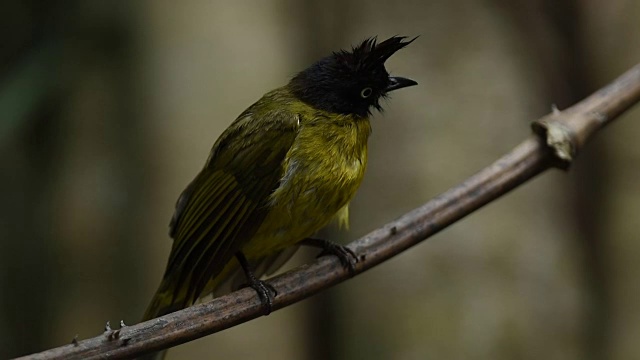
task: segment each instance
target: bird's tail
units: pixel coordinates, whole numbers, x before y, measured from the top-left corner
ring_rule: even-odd
[[[186,306],[184,301],[175,298],[173,291],[168,291],[161,286],[153,297],[143,317],[142,321],[145,321],[174,312],[182,309]]]
[[[182,309],[188,306],[184,296],[175,296],[175,290],[167,279],[164,279],[152,299],[143,317],[142,321],[147,321]],[[163,350],[161,351],[144,355],[136,359],[140,360],[163,360],[168,350]]]

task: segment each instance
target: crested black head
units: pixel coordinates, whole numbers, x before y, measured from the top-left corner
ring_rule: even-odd
[[[336,113],[366,116],[372,107],[381,110],[379,99],[386,96],[388,92],[404,87],[416,85],[415,81],[399,77],[390,77],[384,65],[385,61],[396,52],[415,40],[404,41],[407,37],[395,36],[376,44],[376,38],[370,38],[348,51],[342,50],[320,60],[295,76],[291,81],[289,85],[296,97],[316,108]]]

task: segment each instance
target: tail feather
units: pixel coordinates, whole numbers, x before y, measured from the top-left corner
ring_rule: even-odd
[[[187,306],[186,301],[179,296],[174,296],[174,292],[172,287],[168,285],[165,278],[154,295],[143,317],[142,321],[147,321],[182,309]],[[137,360],[160,360],[164,359],[167,353],[167,350],[163,350],[158,352],[147,354],[137,358]]]
[[[183,301],[174,301],[174,293],[169,293],[160,289],[155,293],[143,317],[142,321],[145,321],[161,316],[183,309],[186,306]]]

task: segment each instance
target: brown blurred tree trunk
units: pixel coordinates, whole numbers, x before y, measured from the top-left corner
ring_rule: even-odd
[[[589,44],[584,36],[582,2],[575,0],[504,1],[500,0],[500,4],[509,11],[514,22],[521,32],[524,46],[530,53],[530,58],[537,60],[538,73],[544,76],[544,93],[539,96],[548,103],[564,109],[595,90],[594,77],[590,69],[588,50]],[[585,307],[586,342],[584,354],[595,360],[609,359],[610,349],[609,337],[611,328],[610,319],[611,306],[609,285],[611,282],[609,268],[607,262],[607,243],[603,236],[604,200],[611,195],[606,184],[608,171],[607,150],[603,143],[596,141],[582,154],[569,175],[571,184],[567,184],[569,202],[573,204],[576,238],[578,242],[575,247],[582,251],[582,271],[587,297]],[[541,109],[542,114],[549,109]]]
[[[53,207],[64,207],[67,211],[57,217],[56,242],[79,250],[65,256],[71,259],[59,297],[63,302],[78,305],[87,298],[93,299],[95,319],[85,319],[99,325],[108,320],[116,323],[121,319],[137,319],[143,309],[134,307],[132,299],[144,298],[140,285],[145,264],[140,261],[143,249],[140,243],[141,223],[145,219],[142,210],[147,197],[148,159],[143,159],[147,145],[139,114],[137,75],[134,69],[136,45],[133,24],[138,7],[132,3],[111,4],[98,1],[70,2],[66,10],[68,18],[60,18],[60,27],[64,28],[65,62],[62,69],[73,80],[69,86],[69,97],[64,104],[67,114],[64,131],[57,139],[57,146],[65,150],[56,175],[58,203]],[[105,275],[97,289],[80,275],[85,272]],[[88,247],[91,259],[86,260]],[[73,294],[84,294],[83,299]]]
[[[2,146],[2,155],[0,161],[2,165],[0,185],[3,190],[3,210],[0,214],[3,241],[1,242],[0,259],[2,266],[0,273],[0,288],[6,289],[0,297],[0,319],[2,326],[0,341],[0,358],[7,358],[26,354],[52,345],[46,341],[50,330],[48,321],[52,311],[52,297],[55,274],[51,271],[54,261],[54,245],[50,240],[51,219],[48,215],[48,208],[51,203],[51,184],[40,180],[48,178],[55,169],[55,152],[50,149],[52,142],[47,133],[56,128],[59,111],[55,104],[45,100],[29,115],[28,124],[21,134]]]
[[[141,310],[131,307],[131,299],[137,297],[143,264],[139,262],[141,247],[135,245],[141,216],[140,206],[145,196],[142,135],[136,116],[135,93],[135,78],[132,67],[132,36],[127,16],[133,8],[121,4],[117,7],[91,2],[56,1],[47,3],[23,2],[7,9],[0,16],[17,21],[3,45],[2,62],[8,71],[2,74],[3,99],[1,111],[4,122],[0,128],[3,175],[0,179],[5,207],[0,212],[2,227],[0,289],[10,289],[0,296],[0,324],[0,359],[33,352],[71,340],[79,330],[70,317],[92,322],[97,329],[112,315],[116,320],[136,317]],[[103,268],[101,282],[89,281],[100,290],[89,295],[85,274],[91,272],[82,263]],[[98,320],[82,314],[83,306],[98,306]],[[90,225],[82,222],[86,213],[106,215]],[[93,227],[94,232],[82,233],[83,225]],[[84,253],[88,246],[93,249],[90,256]],[[100,297],[101,301],[91,301],[92,295]]]
[[[51,204],[51,183],[46,181],[55,171],[57,152],[52,148],[53,140],[49,134],[57,132],[60,115],[60,94],[56,92],[57,81],[54,69],[58,62],[59,47],[58,34],[47,16],[56,11],[58,7],[55,2],[41,4],[34,1],[25,1],[4,4],[0,13],[4,31],[0,53],[0,97],[0,184],[3,205],[0,209],[0,289],[4,290],[0,297],[0,359],[24,354],[47,347],[50,328],[48,321],[52,312],[52,300],[55,274],[51,270],[54,259],[54,244],[50,241],[51,219],[48,215],[48,209]]]

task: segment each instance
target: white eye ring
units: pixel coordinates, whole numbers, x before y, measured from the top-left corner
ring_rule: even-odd
[[[363,89],[360,94],[363,99],[365,99],[371,96],[373,91],[371,87],[367,87]]]

